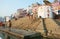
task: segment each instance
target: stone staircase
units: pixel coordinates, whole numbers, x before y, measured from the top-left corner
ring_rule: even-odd
[[[37,27],[42,26],[40,25],[41,23],[41,19],[39,19],[33,20],[33,21],[28,19],[28,17],[24,17],[26,18],[22,18],[15,21],[16,20],[12,20],[12,28],[22,29],[27,30],[31,30],[36,31]]]
[[[47,27],[48,32],[52,32],[54,34],[60,34],[60,31],[58,23],[57,25],[56,22],[52,19],[45,19],[46,29]]]
[[[36,29],[36,32],[41,32],[39,33],[44,34],[44,32],[43,21],[44,20],[40,19],[40,22]]]
[[[28,17],[23,17],[25,18],[21,18],[15,21],[16,20],[12,20],[12,28],[21,29],[29,31],[29,30],[37,32],[41,32],[39,33],[44,34],[44,28],[46,27],[46,28],[48,31],[48,33],[59,34],[60,34],[60,29],[58,24],[56,24],[56,22],[52,19],[48,18],[44,19],[45,26],[45,27],[44,27],[43,22],[43,20],[42,19],[38,19],[33,21],[28,19]]]

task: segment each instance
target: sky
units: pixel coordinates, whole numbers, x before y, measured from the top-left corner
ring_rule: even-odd
[[[9,16],[17,11],[17,9],[24,8],[26,8],[33,3],[39,2],[37,3],[43,4],[43,0],[0,0],[0,17]],[[48,1],[53,2],[55,0],[50,0]]]

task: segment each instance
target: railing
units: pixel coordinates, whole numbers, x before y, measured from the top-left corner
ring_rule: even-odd
[[[4,35],[5,33],[5,39],[9,39],[13,37],[15,38],[13,39],[23,39],[24,37],[25,36],[12,32],[7,30],[1,29],[0,28],[0,33],[1,31]]]
[[[4,30],[4,28],[0,28],[0,32],[4,34],[5,36],[5,38],[3,39],[12,39],[10,38],[15,39],[34,39],[34,38],[38,39],[42,38],[40,33],[35,32],[31,31],[27,31],[23,30],[13,29],[9,30],[9,28],[5,28]]]

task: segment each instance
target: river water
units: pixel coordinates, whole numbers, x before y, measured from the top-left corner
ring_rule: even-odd
[[[10,36],[2,32],[0,32],[0,39],[20,39],[20,38],[12,36]],[[34,39],[40,39],[40,37],[36,37],[38,38],[31,38]],[[6,35],[10,37],[6,38]],[[41,37],[41,39],[42,39],[42,38]]]
[[[0,34],[0,39],[4,39],[4,37],[5,35],[1,33]]]
[[[6,34],[1,32],[0,33],[0,39],[14,39],[18,39],[15,37],[7,35],[9,37],[7,38],[6,37]]]
[[[0,39],[6,39],[6,38],[6,34],[0,32]],[[17,37],[9,36],[7,39],[19,39]],[[51,38],[40,38],[43,39],[53,39]],[[41,39],[39,38],[33,38],[36,39]]]

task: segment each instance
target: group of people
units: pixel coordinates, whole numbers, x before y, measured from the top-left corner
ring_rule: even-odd
[[[47,5],[41,5],[43,6],[38,6],[31,8],[33,7],[29,7],[29,9],[27,11],[29,19],[35,20],[36,19],[41,17],[42,18],[54,18],[52,11],[53,13],[53,11],[51,6]]]
[[[29,9],[27,12],[27,17],[28,15],[29,19],[33,19],[33,14],[32,9]]]
[[[28,10],[27,11],[27,16],[28,16],[30,20],[35,20],[37,16],[36,17],[37,13],[35,8],[33,11],[33,8],[29,6]],[[34,10],[35,10],[35,11],[34,12]]]

